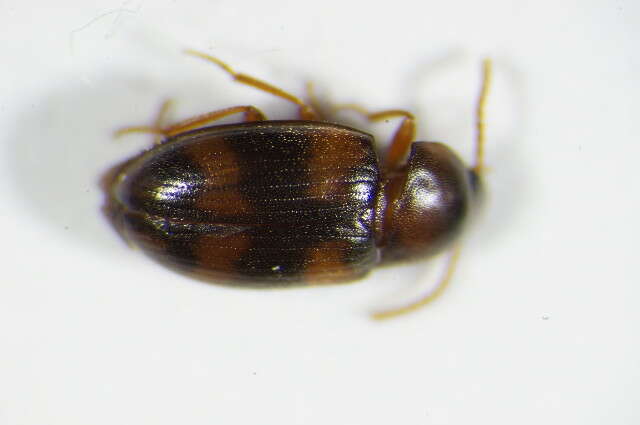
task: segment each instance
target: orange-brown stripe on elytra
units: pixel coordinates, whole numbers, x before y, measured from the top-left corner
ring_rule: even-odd
[[[349,174],[351,168],[361,166],[369,152],[363,148],[363,144],[370,136],[339,128],[332,128],[319,132],[315,132],[309,135],[310,141],[310,158],[308,164],[310,170],[311,182],[309,189],[309,196],[316,198],[330,200],[335,198],[347,200],[353,187],[351,183],[344,180],[344,176]]]
[[[250,236],[241,230],[234,233],[222,236],[213,234],[201,236],[194,247],[193,252],[205,274],[215,274],[216,277],[234,279],[238,274],[237,266],[238,260],[252,247],[252,241]]]
[[[185,147],[185,152],[201,170],[204,176],[204,185],[200,194],[195,201],[195,208],[206,211],[215,216],[226,217],[232,217],[249,213],[252,209],[251,205],[243,196],[238,187],[241,177],[241,169],[235,153],[221,137],[211,137]]]
[[[311,284],[318,283],[327,283],[336,282],[354,279],[362,274],[363,272],[355,268],[353,264],[346,261],[345,250],[349,249],[348,241],[340,240],[335,241],[325,241],[307,250],[307,257],[303,274],[304,280]]]

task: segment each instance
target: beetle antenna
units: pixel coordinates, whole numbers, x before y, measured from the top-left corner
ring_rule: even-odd
[[[484,167],[484,156],[485,134],[485,114],[486,104],[491,82],[492,74],[492,63],[490,59],[483,59],[482,84],[481,90],[476,109],[476,126],[477,130],[476,137],[475,163],[472,169],[478,174],[482,174]]]
[[[373,313],[371,317],[376,320],[383,320],[396,317],[402,315],[413,312],[423,307],[432,302],[441,296],[448,286],[451,280],[459,258],[461,250],[459,246],[455,246],[450,252],[444,273],[437,285],[432,291],[418,300],[405,306]]]

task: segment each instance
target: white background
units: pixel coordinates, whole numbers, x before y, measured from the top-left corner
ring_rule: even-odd
[[[390,2],[200,1],[86,1],[24,2],[0,0],[0,271],[0,424],[321,424],[640,424],[640,277],[633,259],[638,257],[638,209],[640,7],[636,1],[396,1]],[[273,118],[289,118],[294,109],[275,98],[232,83],[218,68],[179,53],[188,46],[222,57],[237,68],[300,94],[307,80],[315,81],[320,98],[329,102],[360,102],[373,109],[406,107],[418,114],[420,139],[447,141],[467,159],[473,149],[473,110],[478,90],[481,57],[494,58],[495,78],[488,109],[488,205],[468,239],[454,283],[442,299],[418,313],[383,323],[372,322],[366,315],[374,309],[410,301],[426,291],[440,262],[378,270],[358,284],[307,289],[266,291],[240,290],[195,282],[163,268],[121,241],[99,212],[103,197],[97,179],[110,166],[150,145],[145,134],[114,140],[110,135],[118,126],[149,123],[163,98],[176,98],[175,119],[231,105],[256,104]],[[394,122],[371,129],[383,140]]]

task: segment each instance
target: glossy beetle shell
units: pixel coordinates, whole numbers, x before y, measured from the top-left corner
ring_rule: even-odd
[[[377,264],[431,255],[447,247],[462,230],[474,193],[470,171],[446,146],[438,143],[415,142],[405,167],[384,175],[381,171],[372,136],[349,127],[316,121],[260,121],[201,128],[174,136],[114,169],[107,184],[110,192],[106,210],[118,229],[126,238],[163,263],[184,272],[222,283],[275,286],[304,282],[348,281],[361,277]]]
[[[379,184],[379,170],[371,136],[356,130],[333,124],[303,121],[265,121],[208,127],[178,135],[128,161],[119,171],[111,188],[110,215],[127,238],[161,261],[181,270],[219,281],[245,281],[250,284],[298,281],[351,280],[365,273],[379,260],[374,241],[375,207]]]

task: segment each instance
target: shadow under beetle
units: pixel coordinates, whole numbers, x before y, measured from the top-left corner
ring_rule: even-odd
[[[446,144],[414,141],[415,130],[414,115],[404,110],[388,110],[372,113],[353,105],[342,106],[363,114],[370,122],[398,117],[402,120],[383,159],[377,158],[373,136],[353,128],[325,121],[314,101],[308,103],[274,86],[234,70],[217,58],[189,49],[190,54],[215,63],[239,82],[249,85],[298,105],[298,120],[269,121],[255,106],[238,106],[206,113],[165,127],[161,121],[169,103],[165,103],[155,125],[125,128],[117,133],[150,132],[163,137],[154,147],[111,169],[104,180],[108,196],[105,211],[115,227],[127,239],[164,264],[185,273],[216,282],[261,287],[287,286],[302,283],[341,282],[360,278],[376,265],[425,258],[450,249],[450,260],[445,274],[435,291],[411,305],[374,314],[375,318],[384,318],[414,310],[435,298],[448,283],[458,253],[456,242],[478,202],[484,143],[483,113],[490,79],[490,62],[485,60],[483,85],[477,110],[478,127],[474,167],[468,168]],[[204,126],[216,120],[237,113],[243,113],[242,123]]]

